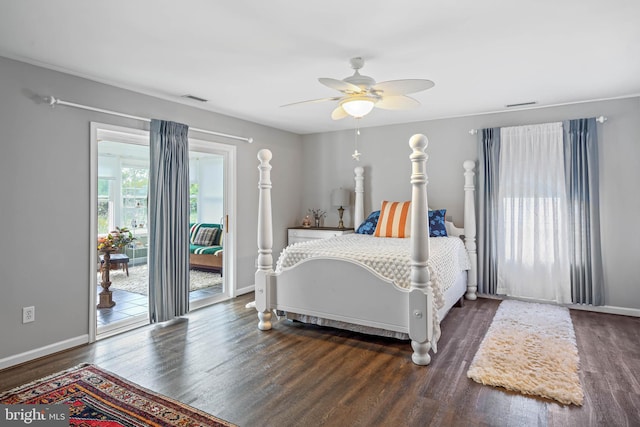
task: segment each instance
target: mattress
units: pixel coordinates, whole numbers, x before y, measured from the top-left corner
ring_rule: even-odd
[[[369,266],[379,274],[393,281],[397,285],[406,289],[410,288],[410,271],[411,267],[410,250],[411,238],[384,238],[358,234],[346,234],[329,238],[296,243],[285,248],[278,259],[276,266],[276,273],[293,266],[302,260],[313,257],[335,257],[353,260]],[[432,275],[431,280],[437,279],[440,290],[445,291],[456,281],[460,271],[470,269],[470,262],[462,240],[457,237],[438,237],[429,239],[430,252],[428,266]]]

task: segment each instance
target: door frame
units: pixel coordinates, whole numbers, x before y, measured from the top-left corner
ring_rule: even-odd
[[[224,177],[225,181],[224,198],[225,217],[227,221],[224,240],[225,244],[225,253],[223,261],[225,299],[235,297],[237,293],[236,272],[236,261],[237,253],[235,236],[237,204],[236,196],[237,180],[237,149],[235,145],[206,140],[189,136],[189,148],[197,151],[210,152],[224,156]],[[136,144],[140,144],[141,137],[145,138],[148,146],[149,136],[149,130],[145,130],[97,122],[90,122],[90,190],[89,253],[90,271],[89,282],[90,286],[89,299],[89,343],[94,342],[98,339],[97,328],[97,275],[95,270],[98,260],[96,247],[97,237],[97,192],[98,170],[98,131],[114,132],[122,135],[121,141]],[[195,304],[189,309],[196,309],[203,305]],[[108,332],[104,337],[112,335]]]

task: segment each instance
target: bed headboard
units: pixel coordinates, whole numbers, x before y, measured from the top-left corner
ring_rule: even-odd
[[[475,237],[475,204],[474,193],[475,189],[473,179],[474,174],[475,162],[468,160],[463,163],[465,181],[464,190],[465,194],[464,217],[464,221],[465,227],[472,227],[474,230],[467,230],[468,234]],[[364,202],[364,170],[360,165],[354,169],[355,193],[354,220],[354,229],[356,230],[365,221]],[[456,227],[453,222],[446,220],[445,225],[448,235],[456,237],[465,236],[465,228]]]
[[[474,174],[475,162],[471,160],[467,160],[463,162],[464,174],[464,228],[457,227],[450,221],[445,221],[445,225],[448,235],[456,237],[464,237],[465,246],[470,258],[471,266],[468,276],[468,288],[467,299],[476,300],[477,280],[477,256],[476,233],[475,195]],[[354,169],[355,191],[354,222],[354,227],[356,231],[360,225],[365,220],[363,194],[364,196],[364,169],[359,166]]]

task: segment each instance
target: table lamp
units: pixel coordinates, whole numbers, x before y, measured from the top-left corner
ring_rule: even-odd
[[[340,188],[332,191],[331,198],[331,202],[333,207],[338,207],[339,217],[339,221],[338,228],[343,230],[344,226],[343,219],[344,206],[348,206],[350,201],[350,195],[349,190]]]

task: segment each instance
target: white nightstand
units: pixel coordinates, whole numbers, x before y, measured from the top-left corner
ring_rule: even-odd
[[[311,228],[297,227],[288,228],[288,244],[291,244],[311,240],[322,239],[345,234],[354,233],[354,229],[350,228],[344,228],[342,229],[330,227]]]

